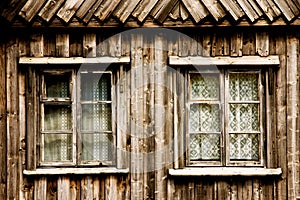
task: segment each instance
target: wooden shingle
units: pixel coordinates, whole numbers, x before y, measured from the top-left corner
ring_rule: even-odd
[[[123,23],[126,21],[133,11],[139,2],[139,0],[124,0],[120,2],[120,3],[115,10],[113,14],[116,17]]]
[[[204,19],[209,13],[205,7],[198,1],[200,0],[182,0],[182,2],[185,6],[187,10],[188,10],[190,14],[193,18],[196,23],[200,22],[200,20]]]
[[[2,9],[1,10],[1,16],[5,18],[7,21],[12,22],[16,15],[18,15],[18,14],[22,7],[26,4],[27,0],[10,0],[12,1],[3,2],[3,6],[6,6]]]
[[[68,23],[83,2],[85,0],[67,0],[60,10],[58,11],[57,16],[61,18],[61,19],[67,23]]]
[[[282,13],[286,18],[289,22],[290,21],[295,18],[295,16],[299,14],[299,11],[297,7],[292,1],[280,0],[274,0],[274,1],[279,8],[282,12]]]
[[[104,0],[94,14],[100,21],[103,21],[107,19],[117,6],[120,2],[122,0]]]
[[[238,20],[242,17],[244,16],[244,12],[242,10],[236,2],[235,0],[220,0],[220,1],[222,4],[231,15],[233,18],[233,19],[237,21]]]
[[[217,1],[213,0],[202,0],[202,2],[210,13],[214,18],[217,22],[218,21],[223,18],[226,14],[223,8],[222,7]]]
[[[142,0],[135,9],[132,14],[132,16],[136,17],[139,20],[137,21],[143,22],[149,14],[150,12],[154,7],[158,1],[159,0]]]
[[[97,10],[102,2],[102,0],[98,0],[89,10],[85,16],[82,20],[83,22],[87,24],[94,15],[94,14]]]
[[[178,0],[163,0],[165,1],[160,0],[152,10],[150,14],[153,18],[157,20],[158,22],[163,23],[169,14],[170,12],[174,7],[177,4]]]
[[[238,2],[240,6],[243,10],[248,18],[249,18],[251,22],[253,22],[259,18],[260,16],[256,13],[255,9],[253,9],[250,3],[246,0],[237,0],[237,2]]]
[[[96,2],[98,0],[84,0],[84,1],[76,13],[76,17],[80,19],[84,18],[84,17],[89,11]],[[101,0],[100,1],[101,3]]]
[[[24,6],[21,10],[19,14],[22,17],[28,22],[32,22],[31,21],[38,13],[41,8],[45,2],[45,0],[38,0],[40,1],[33,0],[29,0]]]
[[[257,3],[263,11],[266,16],[267,16],[270,21],[274,21],[274,18],[278,17],[277,16],[277,12],[275,12],[270,4],[265,0],[256,0]],[[274,5],[273,6],[274,8]]]
[[[64,2],[64,0],[59,0],[55,1],[51,0],[48,0],[41,10],[38,15],[43,19],[48,22],[50,21],[52,17],[56,14],[57,11]]]

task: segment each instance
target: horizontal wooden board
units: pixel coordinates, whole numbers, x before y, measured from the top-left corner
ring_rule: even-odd
[[[239,65],[278,65],[280,64],[278,56],[271,56],[265,57],[253,56],[233,57],[224,57],[226,56],[220,57],[211,57],[191,56],[184,57],[174,56],[170,56],[169,59],[169,64],[172,65],[195,65],[199,66],[214,65],[232,65],[230,66]]]
[[[24,175],[68,175],[72,174],[77,175],[84,175],[103,174],[124,174],[129,173],[129,169],[122,169],[112,168],[106,167],[108,168],[42,168],[34,170],[25,170],[23,171]]]
[[[66,58],[50,57],[44,57],[40,58],[32,57],[21,57],[19,61],[20,64],[82,64],[86,63],[87,64],[106,63],[129,63],[130,61],[130,57],[97,57],[93,58],[73,57]]]

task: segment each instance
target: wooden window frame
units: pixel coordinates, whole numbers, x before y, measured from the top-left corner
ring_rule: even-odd
[[[26,73],[26,85],[27,135],[27,139],[26,140],[28,144],[27,149],[28,152],[27,157],[26,170],[24,170],[24,174],[31,175],[48,174],[50,169],[51,174],[71,174],[124,173],[128,173],[128,154],[122,151],[127,148],[126,146],[126,136],[117,136],[123,134],[125,130],[116,127],[116,123],[125,121],[127,119],[118,117],[116,111],[126,109],[123,104],[128,104],[125,100],[123,103],[122,99],[126,98],[127,93],[124,89],[124,84],[127,84],[124,77],[127,70],[127,66],[130,62],[130,56],[123,57],[108,57],[86,58],[78,57],[62,58],[46,57],[42,58],[22,57],[19,59],[20,69]],[[112,110],[112,131],[114,135],[114,155],[112,163],[101,162],[89,163],[82,165],[78,164],[78,149],[73,147],[73,158],[74,162],[48,162],[40,163],[40,136],[39,138],[40,130],[40,98],[42,98],[41,91],[42,90],[41,85],[39,71],[50,69],[50,71],[56,69],[64,71],[65,70],[74,70],[72,77],[72,85],[70,90],[77,91],[76,81],[76,72],[83,66],[88,68],[91,67],[96,67],[98,71],[104,71],[109,68],[112,72],[108,72],[112,74],[111,80],[112,82],[111,96],[114,97],[111,104]],[[73,121],[72,126],[76,137],[73,137],[73,145],[76,144],[77,136],[77,120]],[[78,102],[76,91],[72,96],[73,103]],[[72,110],[73,119],[77,118],[77,112]],[[85,170],[77,170],[77,167],[83,167]],[[58,99],[63,102],[65,100]],[[116,84],[118,81],[118,87]],[[77,106],[73,106],[75,109]]]
[[[266,57],[254,56],[232,57],[223,56],[221,57],[212,57],[190,56],[183,57],[175,56],[169,56],[169,65],[175,68],[178,74],[174,85],[176,88],[174,96],[177,100],[175,99],[176,104],[174,104],[174,112],[179,114],[174,114],[174,164],[173,169],[168,170],[170,176],[230,176],[234,175],[243,176],[258,176],[281,175],[282,171],[280,168],[270,168],[268,155],[271,150],[272,146],[270,146],[270,127],[271,120],[269,115],[270,113],[270,99],[269,95],[274,92],[273,84],[274,76],[273,71],[280,65],[279,56],[275,55]],[[264,99],[259,107],[266,107],[260,117],[265,116],[262,120],[264,124],[263,130],[265,131],[260,135],[263,139],[263,150],[260,156],[262,157],[261,163],[248,163],[250,164],[232,162],[232,163],[224,161],[216,164],[207,163],[198,165],[190,165],[186,163],[186,150],[185,135],[187,132],[187,120],[188,106],[185,95],[183,91],[187,89],[187,85],[186,72],[188,74],[189,66],[194,69],[197,67],[202,68],[217,67],[221,69],[232,70],[242,69],[259,70],[263,71],[263,77],[261,77],[265,83],[264,95]]]

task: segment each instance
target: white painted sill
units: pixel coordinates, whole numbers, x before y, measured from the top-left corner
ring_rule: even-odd
[[[248,167],[197,167],[193,168],[175,169],[169,169],[168,173],[169,173],[170,176],[278,176],[282,174],[282,172],[281,168],[268,168]]]
[[[23,173],[25,175],[85,175],[104,174],[125,174],[129,173],[129,169],[120,169],[108,167],[104,167],[106,168],[41,168],[34,170],[24,170]]]

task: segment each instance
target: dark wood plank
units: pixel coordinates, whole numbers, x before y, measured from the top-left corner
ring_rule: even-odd
[[[81,4],[82,4],[84,0],[66,0],[64,4],[59,10],[57,14],[57,16],[61,18],[64,22],[68,23],[74,15],[79,8]]]
[[[98,0],[98,2],[97,0],[95,4],[94,2],[94,4],[88,11],[82,20],[85,24],[89,24],[88,23],[94,15],[95,11],[96,12],[100,5],[103,1],[104,0]]]
[[[39,11],[42,7],[46,0],[38,0],[40,1],[32,0],[28,0],[24,6],[21,10],[19,14],[22,17],[28,22],[31,22],[33,18],[37,15]]]
[[[115,9],[121,1],[122,0],[112,0],[114,1],[108,0],[104,0],[98,8],[94,15],[101,21],[102,21],[106,20]]]
[[[158,22],[163,23],[169,14],[170,12],[176,4],[177,4],[178,0],[167,0],[163,1],[159,1],[156,5],[152,10],[150,14],[150,15],[155,18]]]
[[[79,9],[77,10],[76,15],[77,18],[81,19],[86,15],[96,2],[98,0],[84,0]],[[101,0],[100,0],[100,2],[101,4]]]
[[[6,6],[2,8],[1,16],[5,18],[7,21],[12,22],[19,13],[19,12],[25,4],[28,1],[26,0],[9,0],[11,1],[7,1],[4,5]]]
[[[0,47],[0,68],[1,66],[0,73],[0,125],[0,166],[2,166],[0,169],[0,196],[4,199],[6,199],[7,193],[7,179],[6,181],[7,175],[6,177],[7,169],[7,137],[6,126],[7,122],[6,109],[6,102],[7,104],[6,97],[6,61],[5,63],[6,57],[5,44],[1,42]]]
[[[69,57],[69,34],[65,33],[61,34],[56,34],[56,56],[59,57]]]
[[[214,18],[217,21],[221,20],[224,16],[225,18],[226,13],[219,2],[212,0],[203,0],[201,1],[205,6],[206,8]]]
[[[221,3],[231,15],[234,20],[239,20],[240,18],[244,16],[244,12],[243,11],[240,7],[235,0],[220,0]]]
[[[48,0],[44,6],[43,6],[38,15],[44,20],[47,22],[49,22],[53,17],[61,6],[65,1],[66,0],[58,0],[54,1],[52,0]]]

